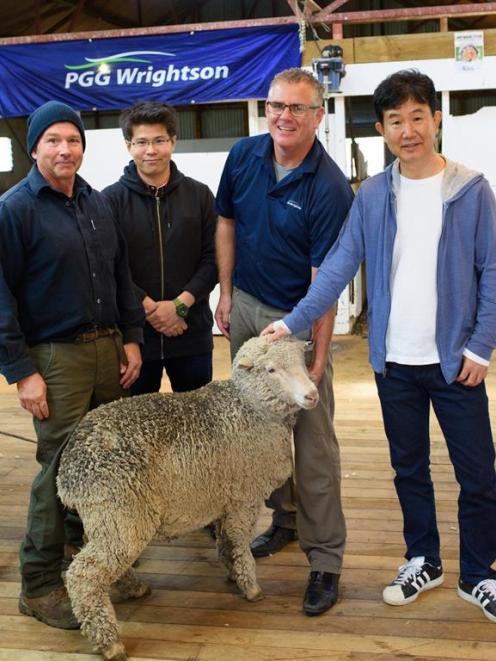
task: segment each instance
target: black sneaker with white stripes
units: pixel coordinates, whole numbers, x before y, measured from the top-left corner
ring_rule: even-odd
[[[443,570],[441,566],[437,567],[425,562],[425,556],[413,557],[408,563],[399,567],[399,573],[392,583],[383,590],[383,598],[384,602],[390,605],[397,606],[405,605],[414,601],[420,593],[438,586],[442,584],[444,580]]]
[[[481,608],[486,617],[491,621],[496,622],[496,579],[487,579],[481,581],[475,585],[459,581],[458,588],[458,595],[463,599]]]

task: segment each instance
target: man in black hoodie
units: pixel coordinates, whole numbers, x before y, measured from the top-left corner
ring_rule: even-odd
[[[209,382],[212,377],[213,321],[208,298],[217,281],[214,238],[216,217],[213,195],[207,186],[182,174],[171,159],[176,143],[177,116],[173,107],[165,103],[141,102],[121,113],[120,124],[132,161],[127,165],[121,178],[103,191],[110,202],[127,240],[132,277],[146,314],[145,340],[141,375],[132,388],[132,395],[159,391],[164,367],[175,391],[193,390]]]

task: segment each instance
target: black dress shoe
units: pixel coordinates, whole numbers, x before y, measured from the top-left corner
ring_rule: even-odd
[[[271,525],[270,528],[260,535],[252,542],[250,546],[252,554],[255,558],[270,556],[278,552],[288,544],[298,539],[296,530],[275,525]]]
[[[309,616],[318,615],[330,609],[336,603],[338,596],[338,585],[340,576],[337,574],[326,572],[311,571],[306,591],[304,596],[303,607],[304,612]]]

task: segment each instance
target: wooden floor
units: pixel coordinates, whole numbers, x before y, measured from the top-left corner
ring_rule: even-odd
[[[241,599],[224,579],[223,571],[217,561],[213,541],[202,531],[168,544],[154,544],[145,551],[139,570],[155,588],[150,598],[116,606],[126,644],[132,660],[153,659],[195,661],[277,661],[290,660],[321,661],[348,659],[382,661],[395,659],[496,660],[496,627],[476,608],[456,597],[458,541],[456,511],[457,489],[444,444],[434,423],[432,456],[446,579],[443,586],[420,596],[414,604],[400,608],[389,607],[381,602],[381,589],[394,576],[403,554],[400,513],[395,497],[377,398],[366,356],[366,340],[348,336],[336,341],[335,364],[336,424],[342,450],[343,478],[343,499],[348,527],[348,541],[339,602],[328,614],[310,619],[301,613],[301,602],[308,573],[306,559],[295,542],[277,555],[257,562],[259,580],[267,598],[252,605]],[[87,661],[99,659],[79,632],[53,629],[17,613],[18,578],[17,550],[23,534],[29,487],[36,470],[34,444],[23,439],[34,440],[30,418],[18,408],[15,390],[0,384],[0,661]],[[215,341],[216,378],[224,378],[228,373],[227,344],[222,338]],[[493,400],[496,393],[496,374],[487,379]],[[265,511],[259,523],[260,531],[268,524],[269,518]]]

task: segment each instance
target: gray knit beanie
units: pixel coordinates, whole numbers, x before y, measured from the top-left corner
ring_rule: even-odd
[[[29,117],[27,121],[27,145],[28,153],[31,154],[41,136],[48,127],[59,122],[69,122],[75,125],[78,129],[81,135],[83,150],[84,151],[86,145],[84,124],[79,116],[71,107],[64,103],[56,101],[49,101],[37,108]]]

